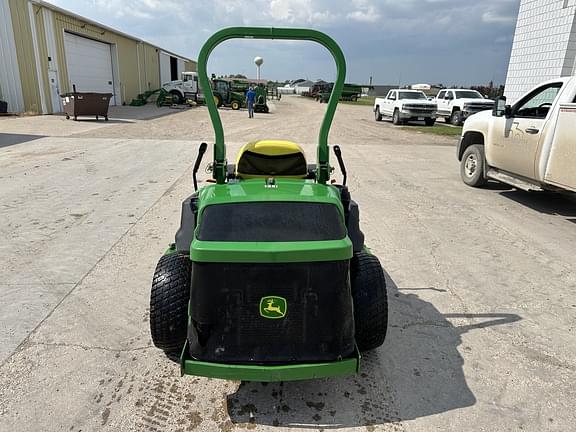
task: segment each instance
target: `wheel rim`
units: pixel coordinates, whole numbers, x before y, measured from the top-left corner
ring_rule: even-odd
[[[218,107],[219,103],[219,100],[218,96],[214,96],[214,102]]]
[[[465,174],[468,177],[472,177],[476,173],[478,166],[478,160],[475,154],[470,154],[467,158],[465,162],[464,168]]]

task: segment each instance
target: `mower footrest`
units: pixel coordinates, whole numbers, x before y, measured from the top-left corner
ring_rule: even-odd
[[[357,349],[353,357],[331,362],[302,364],[270,365],[229,364],[197,361],[191,358],[188,349],[188,343],[186,343],[181,356],[181,367],[182,375],[190,375],[233,380],[265,382],[271,382],[304,380],[356,374],[359,370],[361,357]]]

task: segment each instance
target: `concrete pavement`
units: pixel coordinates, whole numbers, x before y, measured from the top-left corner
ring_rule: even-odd
[[[138,123],[118,123],[64,134],[54,120],[40,117],[46,137],[0,149],[0,261],[0,420],[0,431],[185,430],[213,431],[244,429],[267,430],[323,429],[431,431],[570,430],[576,419],[572,409],[576,396],[573,388],[576,309],[573,243],[576,202],[571,196],[531,195],[494,184],[482,190],[468,188],[460,182],[453,140],[401,131],[386,123],[373,123],[369,107],[342,105],[338,111],[331,141],[341,144],[349,175],[350,190],[361,206],[361,223],[369,246],[380,258],[389,278],[390,320],[389,336],[381,349],[365,355],[361,374],[353,377],[280,384],[241,383],[179,376],[179,367],[151,345],[148,327],[149,286],[155,263],[177,228],[181,200],[191,192],[191,167],[199,141],[212,141],[205,110],[192,110]],[[316,119],[325,107],[306,100],[286,97],[278,103],[273,116],[258,116],[249,124],[244,112],[222,111],[227,136],[233,141],[229,155],[251,136],[295,137],[302,143],[314,142]],[[310,156],[314,146],[305,144]]]

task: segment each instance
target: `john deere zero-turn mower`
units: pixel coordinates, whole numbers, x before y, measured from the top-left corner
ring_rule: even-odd
[[[214,182],[197,190],[196,174],[208,145],[201,144],[193,172],[195,192],[182,203],[181,225],[172,244],[157,265],[152,283],[150,320],[153,343],[168,354],[179,353],[183,374],[251,381],[278,381],[316,378],[356,373],[360,366],[360,352],[376,348],[384,342],[387,326],[387,300],[384,274],[378,259],[367,250],[359,226],[359,211],[346,186],[346,171],[339,146],[332,146],[343,177],[342,185],[330,183],[328,133],[345,80],[346,64],[339,46],[327,35],[314,30],[267,28],[228,28],[215,33],[204,45],[198,58],[198,71],[202,88],[207,89],[206,101],[215,132],[214,160],[211,164]],[[322,44],[331,52],[336,62],[337,76],[319,134],[316,164],[308,165],[302,148],[293,142],[273,140],[254,141],[242,147],[234,165],[227,163],[222,125],[205,68],[209,54],[219,43],[232,38],[309,40]]]

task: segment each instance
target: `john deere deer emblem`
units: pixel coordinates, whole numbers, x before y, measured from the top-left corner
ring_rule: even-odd
[[[287,303],[285,298],[276,296],[269,296],[261,298],[260,303],[259,310],[262,317],[270,319],[277,319],[284,318],[286,314],[287,308]]]

